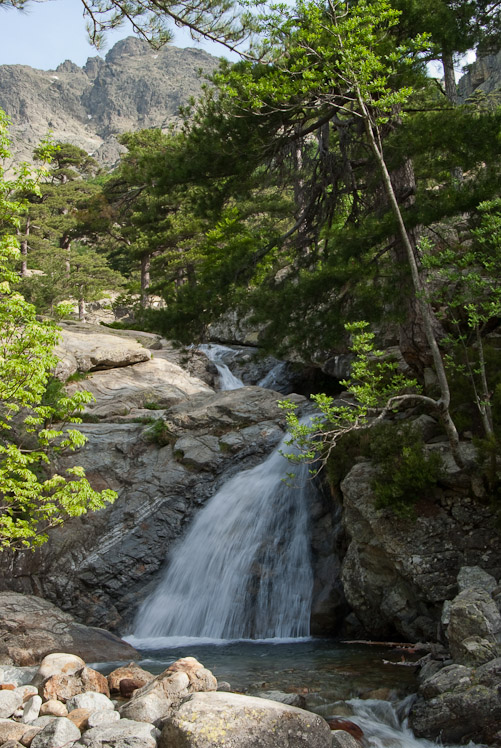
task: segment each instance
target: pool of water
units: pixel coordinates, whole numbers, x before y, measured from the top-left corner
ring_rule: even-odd
[[[415,667],[401,664],[401,658],[412,659],[401,650],[371,645],[350,645],[326,639],[244,641],[228,641],[218,642],[193,639],[159,639],[139,640],[129,636],[128,641],[139,650],[143,657],[139,664],[153,673],[159,673],[175,660],[185,656],[194,656],[220,680],[229,683],[232,690],[253,695],[272,690],[303,694],[307,708],[325,715],[333,703],[354,698],[378,698],[396,701],[417,690]]]

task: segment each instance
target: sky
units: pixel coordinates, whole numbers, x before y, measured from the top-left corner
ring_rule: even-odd
[[[126,25],[119,29],[107,34],[107,45],[99,52],[88,42],[83,13],[83,6],[80,0],[48,0],[44,2],[30,2],[25,12],[0,5],[0,64],[25,64],[37,69],[52,70],[67,59],[82,67],[89,57],[99,55],[104,57],[107,51],[120,39],[132,34],[130,26]],[[200,47],[212,54],[236,60],[236,55],[232,55],[219,44],[204,42],[199,44],[191,39],[187,31],[173,27],[174,37],[173,45],[181,47]],[[442,73],[441,66],[435,64],[430,70],[431,75],[441,77]],[[461,76],[461,66],[457,66],[456,79]],[[463,63],[473,60],[475,55],[470,55]]]
[[[108,34],[106,47],[98,53],[88,42],[83,13],[83,6],[80,0],[49,0],[45,2],[31,2],[25,12],[0,5],[0,64],[24,64],[38,69],[52,70],[65,60],[71,60],[81,67],[90,56],[104,55],[118,40],[132,34],[130,27],[125,26]],[[173,44],[180,47],[200,47],[217,56],[231,57],[220,45],[207,43],[198,44],[191,39],[186,31],[174,28],[175,37]]]

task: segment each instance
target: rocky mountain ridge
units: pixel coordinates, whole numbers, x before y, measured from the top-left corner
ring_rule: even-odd
[[[209,74],[218,66],[218,59],[199,49],[180,49],[169,45],[155,52],[146,42],[129,36],[113,46],[104,59],[97,56],[88,59],[83,69],[68,60],[59,65],[55,71],[38,70],[22,65],[0,65],[0,108],[4,109],[12,121],[13,156],[15,161],[29,160],[36,145],[51,131],[56,142],[69,142],[85,149],[106,167],[114,166],[122,149],[115,138],[119,133],[152,127],[168,128],[176,121],[180,107],[200,95],[205,75]]]

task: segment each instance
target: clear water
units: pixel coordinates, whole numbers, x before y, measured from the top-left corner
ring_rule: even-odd
[[[244,386],[242,380],[235,376],[224,362],[223,357],[225,353],[232,352],[232,349],[226,346],[211,343],[198,345],[198,349],[206,355],[215,365],[218,371],[219,379],[219,386],[220,390],[231,390],[238,389]]]
[[[284,482],[290,463],[279,454],[283,444],[262,463],[249,470],[242,471],[226,483],[196,516],[186,535],[172,551],[165,576],[154,592],[140,608],[136,621],[134,635],[139,638],[162,637],[199,637],[215,639],[258,639],[308,636],[313,582],[310,555],[309,524],[309,504],[314,487],[309,479],[307,466],[298,467],[292,485]]]

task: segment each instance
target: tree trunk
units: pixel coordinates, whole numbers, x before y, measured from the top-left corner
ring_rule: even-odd
[[[399,235],[406,254],[411,273],[412,282],[415,296],[421,312],[425,331],[440,389],[440,398],[436,402],[436,408],[440,415],[447,434],[452,454],[457,465],[463,467],[464,463],[461,455],[457,430],[450,414],[450,391],[445,368],[434,331],[434,315],[429,303],[427,302],[414,248],[409,238],[397,198],[395,193],[379,139],[379,134],[377,141],[373,128],[371,117],[360,91],[357,89],[357,99],[363,119],[370,146],[379,166],[390,205],[397,222]]]
[[[442,61],[444,76],[444,86],[446,95],[449,101],[455,106],[458,104],[458,98],[453,59],[453,55],[447,52],[443,52],[442,57]]]
[[[79,321],[84,322],[86,321],[86,308],[85,299],[84,299],[82,290],[81,289],[81,294],[78,301],[78,305]]]
[[[20,243],[21,261],[21,277],[26,277],[28,274],[28,264],[27,260],[28,252],[28,239],[30,232],[30,219],[27,215],[24,235]]]
[[[141,256],[141,283],[140,302],[141,308],[145,309],[149,307],[149,297],[150,277],[151,255],[152,254],[148,253]]]
[[[71,262],[70,258],[71,248],[71,238],[67,235],[63,235],[60,240],[60,247],[68,252],[67,257],[65,261],[65,270],[68,277],[70,276],[71,268]]]

